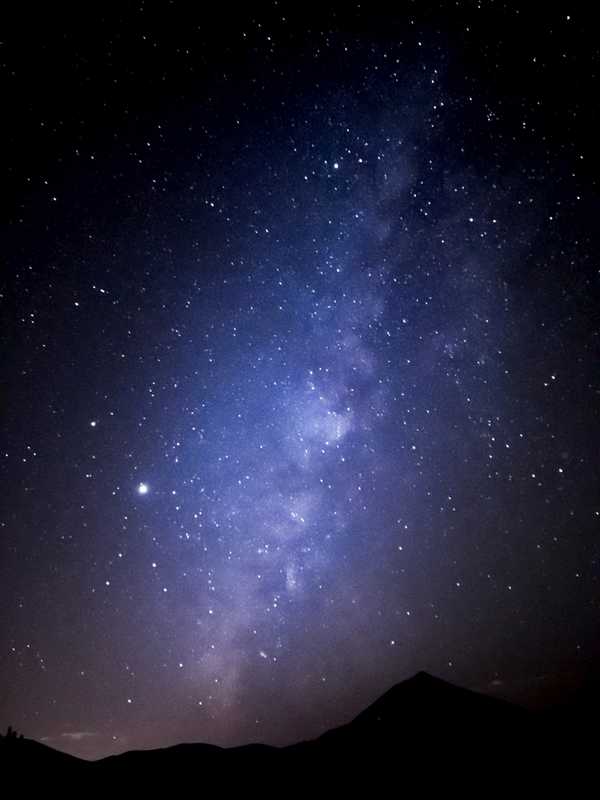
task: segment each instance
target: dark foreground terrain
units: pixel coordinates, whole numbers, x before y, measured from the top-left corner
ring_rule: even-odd
[[[414,796],[416,792],[464,789],[486,798],[499,791],[537,796],[556,789],[570,797],[583,796],[582,782],[596,759],[596,730],[585,725],[585,712],[537,713],[453,685],[422,672],[406,681],[396,685],[348,724],[326,732],[317,739],[281,748],[257,744],[227,749],[205,744],[180,744],[165,749],[129,752],[93,762],[80,760],[29,739],[10,737],[0,738],[0,756],[3,775],[25,790],[29,786],[94,792],[99,789],[191,790],[200,794],[208,790],[262,791],[270,794],[301,790],[327,791],[367,789],[372,797],[395,795]]]

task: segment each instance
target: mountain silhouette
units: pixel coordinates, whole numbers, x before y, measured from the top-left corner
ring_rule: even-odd
[[[321,786],[346,786],[403,781],[403,787],[432,786],[466,781],[477,786],[508,785],[517,778],[522,789],[524,779],[539,787],[544,780],[551,781],[557,767],[572,763],[577,754],[566,746],[558,745],[560,733],[544,715],[454,685],[422,672],[390,689],[348,723],[328,731],[315,739],[280,748],[257,743],[228,749],[208,744],[180,744],[162,749],[127,752],[92,762],[83,761],[28,739],[0,738],[0,756],[5,774],[36,775],[42,779],[60,779],[61,783],[82,787],[117,786],[172,787],[174,781],[201,781],[203,787],[224,787],[244,789],[294,780],[292,785],[309,787],[319,780]]]

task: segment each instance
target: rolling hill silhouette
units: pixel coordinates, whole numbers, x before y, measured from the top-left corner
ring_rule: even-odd
[[[401,781],[404,787],[427,784],[431,786],[464,781],[481,786],[508,785],[526,780],[538,786],[553,776],[559,766],[572,763],[575,753],[566,746],[557,746],[559,732],[548,717],[454,685],[423,672],[396,685],[348,723],[325,733],[315,739],[280,748],[255,743],[229,749],[207,744],[180,744],[162,749],[128,752],[89,763],[27,739],[0,739],[0,753],[4,773],[54,779],[80,787],[109,786],[172,786],[173,782],[201,782],[203,787],[245,787],[293,781],[294,786],[320,784],[352,786],[356,781],[386,784]]]

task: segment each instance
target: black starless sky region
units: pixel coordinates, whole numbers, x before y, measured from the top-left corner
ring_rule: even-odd
[[[346,721],[393,684],[422,669],[459,684],[526,703],[573,688],[595,675],[600,663],[598,404],[598,43],[590,12],[572,4],[424,3],[318,5],[310,10],[284,2],[208,11],[204,3],[138,3],[111,6],[31,5],[1,19],[2,127],[2,387],[0,616],[0,724],[86,758],[182,741],[290,743]]]

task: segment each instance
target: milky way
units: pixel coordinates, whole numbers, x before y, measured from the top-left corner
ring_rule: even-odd
[[[48,29],[16,23],[7,36],[12,124],[3,324],[2,677],[7,694],[0,705],[0,721],[61,749],[89,756],[191,740],[231,745],[249,741],[290,742],[342,723],[395,682],[421,668],[474,688],[525,700],[598,664],[598,329],[592,270],[598,197],[589,166],[586,70],[593,56],[583,21],[558,14],[538,25],[513,10],[467,9],[419,18],[413,10],[382,18],[355,9],[291,19],[276,6],[262,16],[245,13],[231,26],[182,7],[150,15],[142,9],[100,21],[98,31],[60,15]],[[552,82],[565,69],[576,99]]]

